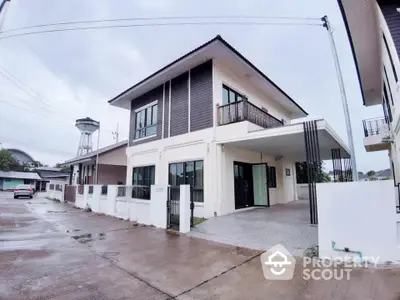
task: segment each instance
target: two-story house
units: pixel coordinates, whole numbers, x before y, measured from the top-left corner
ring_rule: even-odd
[[[357,69],[359,81],[365,106],[381,105],[383,110],[382,116],[376,118],[363,121],[364,129],[364,144],[366,151],[388,151],[392,169],[395,185],[399,185],[400,175],[400,49],[400,2],[396,0],[338,0],[339,4],[347,30]],[[397,209],[400,214],[400,205],[397,198]]]
[[[127,160],[127,183],[142,186],[157,184],[176,186],[187,184],[192,185],[196,216],[209,217],[231,213],[238,209],[256,206],[270,206],[297,200],[295,161],[332,159],[332,149],[338,150],[343,158],[349,156],[346,146],[325,121],[321,120],[305,124],[301,123],[291,124],[292,119],[307,117],[305,110],[263,73],[222,38],[218,36],[181,57],[110,100],[110,104],[131,111],[129,143],[126,150]]]

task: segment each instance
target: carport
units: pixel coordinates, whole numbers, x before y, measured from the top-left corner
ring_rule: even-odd
[[[321,162],[324,160],[332,160],[335,177],[335,181],[351,181],[351,162],[349,152],[345,144],[329,125],[323,120],[314,120],[301,123],[288,125],[280,127],[250,131],[246,136],[242,136],[219,141],[218,143],[224,147],[228,155],[229,149],[241,149],[274,157],[275,163],[284,160],[292,162],[307,162],[307,171],[309,195],[309,202],[310,224],[318,224],[317,213],[317,198],[315,184],[321,171]],[[263,165],[263,163],[253,163],[253,177],[265,172],[254,172],[254,165]],[[269,201],[260,206],[270,207]],[[285,194],[287,187],[285,191],[280,191],[280,195]],[[269,191],[267,187],[267,197],[269,200]],[[296,200],[293,198],[283,203]],[[290,173],[286,175],[291,176],[290,170],[285,169]],[[233,172],[237,173],[236,168]],[[265,168],[268,169],[267,163]]]

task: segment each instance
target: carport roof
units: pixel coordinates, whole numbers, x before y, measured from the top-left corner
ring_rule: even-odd
[[[218,144],[223,144],[226,146],[231,146],[263,153],[276,157],[282,157],[290,159],[294,161],[306,161],[306,156],[303,123],[299,123],[275,128],[266,129],[249,132],[245,137],[218,141]],[[350,156],[349,151],[346,145],[325,120],[317,120],[318,137],[319,141],[321,160],[332,160],[331,149],[340,149],[342,158],[349,158]]]

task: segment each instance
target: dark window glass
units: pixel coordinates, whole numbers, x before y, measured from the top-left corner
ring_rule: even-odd
[[[222,98],[223,102],[221,103],[224,105],[229,103],[229,94],[228,90],[224,87],[223,86],[223,91]]]
[[[245,97],[241,94],[230,88],[225,85],[223,85],[223,103],[221,104],[228,104],[240,101],[242,101]]]
[[[388,88],[391,101],[392,105],[393,107],[394,105],[394,104],[392,92],[391,90],[389,81],[386,69],[384,66],[384,71],[386,79],[387,85],[388,83]]]
[[[383,84],[384,95],[383,100],[383,106],[385,117],[389,119],[390,123],[393,121],[392,116],[391,108],[389,104],[388,95],[386,85],[384,82]]]
[[[390,61],[393,72],[395,79],[396,82],[398,82],[398,78],[397,74],[393,61],[393,59],[390,52],[389,47],[385,34],[382,32],[385,45]]]
[[[203,161],[191,161],[189,162],[173,163],[169,165],[169,184],[174,191],[180,184],[187,184],[191,186],[193,195],[193,200],[196,202],[204,202],[203,180]]]
[[[268,187],[272,188],[276,188],[277,187],[276,176],[276,168],[272,166],[269,167],[268,178]]]
[[[136,116],[135,139],[141,138],[154,135],[156,134],[157,124],[157,104],[154,105],[146,108],[140,111],[136,112]]]
[[[132,194],[132,198],[144,199],[145,200],[150,200],[150,191],[151,187],[155,182],[155,166],[145,166],[141,167],[137,167],[133,168],[132,185],[133,185]]]

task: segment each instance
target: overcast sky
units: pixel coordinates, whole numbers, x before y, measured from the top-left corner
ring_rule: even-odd
[[[173,60],[219,34],[259,68],[284,90],[314,118],[325,118],[346,143],[347,139],[340,95],[327,33],[323,27],[301,26],[263,26],[219,25],[181,26],[119,28],[63,32],[24,36],[0,40],[0,65],[24,83],[19,83],[31,96],[0,75],[0,141],[5,148],[12,147],[24,150],[43,163],[51,165],[75,156],[79,139],[79,132],[74,126],[74,119],[89,116],[101,122],[100,146],[104,146],[114,142],[112,132],[119,122],[120,140],[128,137],[128,111],[107,105],[108,100]],[[386,151],[367,153],[363,146],[362,119],[383,116],[381,107],[363,107],[354,65],[344,26],[336,0],[280,0],[245,1],[211,0],[207,1],[139,0],[11,0],[2,30],[47,23],[116,18],[173,16],[224,16],[228,15],[261,16],[320,17],[327,14],[335,28],[335,36],[346,86],[355,141],[358,169],[365,172],[371,169],[383,169],[389,167],[388,155]]]

